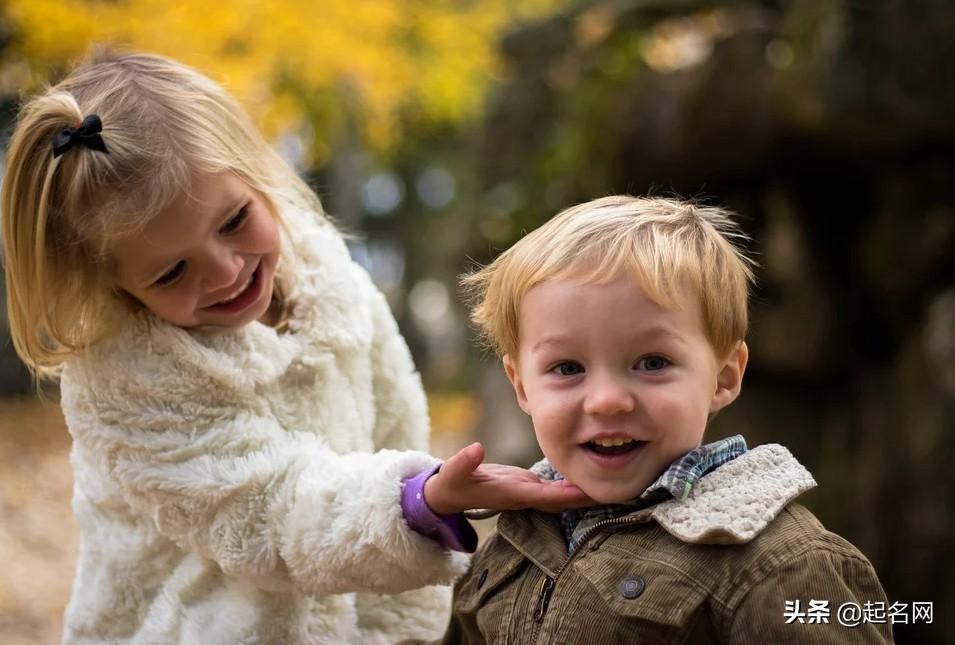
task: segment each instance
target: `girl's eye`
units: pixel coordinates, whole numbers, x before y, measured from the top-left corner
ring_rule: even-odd
[[[555,366],[554,370],[562,376],[571,376],[580,374],[584,372],[584,368],[578,363],[570,361],[563,362]]]
[[[163,287],[172,284],[183,272],[185,268],[185,261],[181,260],[175,264],[173,268],[158,278],[154,283],[155,286]]]
[[[657,371],[663,369],[671,364],[669,360],[661,356],[648,356],[639,360],[637,364],[638,369],[649,371]]]
[[[245,205],[220,228],[220,234],[228,234],[238,230],[246,220],[248,213],[248,205]]]

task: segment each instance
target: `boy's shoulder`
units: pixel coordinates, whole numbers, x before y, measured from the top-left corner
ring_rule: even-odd
[[[733,559],[741,566],[747,563],[768,572],[808,557],[812,554],[824,554],[828,557],[843,558],[868,563],[864,555],[849,541],[826,529],[822,522],[807,508],[797,502],[792,502],[767,524],[766,528],[750,542],[739,545],[740,548],[730,550]]]

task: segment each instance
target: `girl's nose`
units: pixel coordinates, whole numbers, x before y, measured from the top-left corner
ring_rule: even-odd
[[[625,386],[612,376],[599,378],[592,379],[590,388],[584,402],[584,412],[593,415],[614,415],[625,414],[635,411],[635,397]]]
[[[204,263],[201,281],[203,287],[209,291],[229,288],[234,285],[243,267],[243,261],[240,255],[227,249],[221,249],[210,253]]]

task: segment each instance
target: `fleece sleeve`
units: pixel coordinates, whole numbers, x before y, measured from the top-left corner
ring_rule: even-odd
[[[430,427],[426,401],[420,378],[407,345],[399,330],[385,297],[373,284],[363,269],[355,266],[356,282],[366,291],[365,298],[370,304],[373,332],[371,353],[373,387],[376,414],[373,435],[376,447],[381,448],[428,450],[429,432]]]
[[[242,576],[266,588],[296,587],[312,595],[351,592],[393,593],[431,584],[446,583],[466,568],[466,556],[441,549],[435,542],[410,530],[401,513],[401,481],[431,467],[436,460],[423,452],[384,450],[374,453],[336,454],[316,435],[282,429],[274,419],[251,408],[237,414],[222,414],[175,396],[161,400],[143,379],[124,378],[122,374],[105,375],[90,370],[65,372],[61,384],[63,409],[74,440],[75,461],[82,461],[108,489],[96,495],[116,494],[137,516],[151,519],[160,533],[184,549],[215,560],[227,575]]]

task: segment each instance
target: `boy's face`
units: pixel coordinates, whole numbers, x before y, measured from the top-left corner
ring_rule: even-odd
[[[532,287],[522,299],[519,314],[520,346],[518,356],[504,356],[504,364],[522,409],[532,417],[539,445],[553,466],[567,479],[600,503],[623,502],[639,496],[675,459],[700,445],[708,417],[737,398],[748,355],[744,342],[725,359],[717,357],[704,331],[699,298],[681,293],[676,310],[666,310],[649,299],[642,288],[627,276],[604,285],[586,284],[570,280],[549,280]]]

